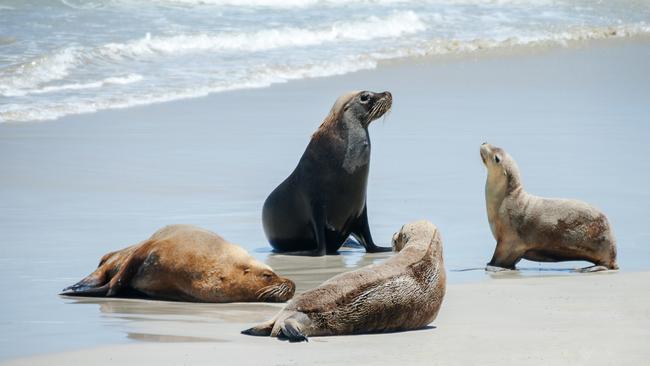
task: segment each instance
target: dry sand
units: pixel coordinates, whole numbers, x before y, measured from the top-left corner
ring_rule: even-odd
[[[650,273],[600,273],[576,276],[545,278],[518,278],[516,273],[497,274],[498,279],[482,283],[450,285],[439,318],[427,329],[400,333],[331,337],[312,337],[309,343],[294,344],[267,337],[250,337],[238,333],[252,323],[236,321],[215,326],[207,319],[196,317],[194,322],[174,323],[143,322],[133,336],[156,342],[103,347],[10,361],[5,365],[143,365],[303,365],[307,364],[338,365],[347,363],[384,365],[405,364],[438,364],[445,365],[468,364],[498,365],[519,363],[536,364],[643,365],[650,360]],[[259,305],[259,318],[272,315],[278,306]],[[231,304],[235,321],[237,304]]]

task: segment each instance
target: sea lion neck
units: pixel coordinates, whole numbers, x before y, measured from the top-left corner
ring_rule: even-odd
[[[359,123],[359,121],[350,121],[350,119],[343,119],[338,132],[341,134],[341,138],[345,141],[345,153],[342,165],[345,171],[351,174],[355,173],[359,168],[368,167],[370,160],[370,155],[371,147],[370,138],[368,130]]]

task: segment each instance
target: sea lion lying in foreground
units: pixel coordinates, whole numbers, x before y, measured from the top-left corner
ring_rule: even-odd
[[[291,280],[280,277],[268,266],[256,260],[240,247],[225,240],[213,232],[190,225],[170,225],[159,230],[148,239],[136,245],[105,255],[94,272],[76,284],[64,289],[62,295],[83,296],[117,296],[135,293],[158,299],[199,302],[283,302],[288,300],[294,295],[295,285]]]
[[[480,146],[480,156],[487,169],[488,173],[485,190],[487,213],[492,233],[497,242],[494,254],[487,266],[511,269],[523,258],[533,261],[549,262],[584,260],[595,264],[582,271],[591,271],[609,269],[617,269],[615,239],[606,216],[595,208],[581,201],[560,199],[549,199],[534,196],[525,192],[521,180],[519,170],[514,160],[502,149],[485,143]]]
[[[371,146],[368,128],[371,122],[382,116],[392,107],[392,95],[388,92],[378,93],[363,91],[349,93],[339,97],[326,118],[312,137],[296,168],[268,197],[264,203],[262,217],[265,234],[275,251],[289,254],[319,256],[335,253],[351,234],[369,252],[390,251],[390,248],[379,247],[374,243],[370,233],[367,214],[366,195]]]
[[[442,254],[442,243],[437,228],[428,221],[417,221],[403,226],[399,233],[394,234],[393,245],[399,253],[380,264],[366,266],[357,270],[337,275],[319,286],[296,297],[270,321],[243,331],[244,334],[287,338],[291,341],[306,341],[308,336],[322,336],[411,330],[421,328],[431,323],[437,316],[445,293],[446,277]]]

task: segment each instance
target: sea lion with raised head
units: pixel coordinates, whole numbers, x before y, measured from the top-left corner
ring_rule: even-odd
[[[94,272],[76,284],[63,290],[62,295],[83,296],[116,296],[137,294],[159,299],[181,301],[222,303],[227,302],[285,302],[293,296],[295,289],[294,283],[290,280],[279,276],[268,266],[254,259],[242,248],[225,240],[213,232],[190,225],[170,225],[159,230],[148,239],[136,245],[105,255]]]
[[[308,336],[322,336],[399,331],[422,328],[431,323],[436,317],[440,309],[445,292],[446,278],[442,254],[442,242],[436,226],[426,221],[417,221],[403,226],[393,238],[393,245],[400,253],[379,264],[371,265],[335,276],[319,286],[296,297],[270,321],[243,331],[243,334],[287,338],[291,341],[306,341]]]
[[[366,194],[371,148],[368,127],[371,122],[385,114],[392,106],[392,96],[389,92],[377,93],[362,91],[348,93],[338,98],[327,117],[312,137],[296,168],[268,197],[264,203],[262,217],[265,234],[275,251],[291,254],[319,256],[336,253],[347,238],[351,235],[369,252],[390,251],[390,248],[379,247],[374,243],[370,233],[367,214]]]
[[[522,258],[540,262],[554,262],[580,260],[591,262],[595,265],[582,270],[591,271],[617,268],[615,239],[607,218],[602,212],[583,202],[575,200],[541,198],[527,193],[523,187],[518,166],[510,155],[500,148],[485,143],[480,146],[480,156],[488,172],[485,190],[487,214],[491,230],[497,242],[496,248],[487,269],[496,269],[500,268],[513,269]]]

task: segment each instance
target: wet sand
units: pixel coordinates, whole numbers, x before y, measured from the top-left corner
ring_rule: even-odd
[[[136,243],[168,223],[188,223],[204,226],[241,245],[282,274],[295,279],[301,292],[340,272],[383,259],[386,255],[366,255],[358,248],[325,258],[289,258],[271,255],[260,225],[261,205],[267,194],[292,171],[310,137],[338,95],[350,89],[391,90],[395,99],[392,114],[369,127],[373,145],[368,201],[371,229],[378,244],[385,245],[404,222],[428,218],[441,229],[451,284],[449,296],[435,329],[396,335],[331,338],[323,342],[339,345],[353,338],[359,352],[382,360],[401,357],[400,352],[377,352],[395,343],[422,362],[418,352],[433,352],[453,364],[452,351],[474,357],[468,349],[497,346],[496,340],[547,336],[548,343],[527,342],[520,356],[542,357],[545,344],[550,358],[582,356],[591,345],[598,345],[596,356],[609,352],[601,336],[606,333],[632,340],[615,350],[630,350],[647,325],[647,310],[635,313],[642,304],[597,302],[589,301],[611,287],[622,298],[635,299],[646,275],[625,272],[649,270],[650,250],[650,124],[650,72],[650,42],[646,40],[617,40],[576,44],[568,48],[532,49],[510,53],[496,52],[469,57],[453,56],[391,63],[375,70],[328,78],[298,81],[263,89],[216,94],[205,98],[70,117],[43,123],[0,124],[0,291],[5,295],[0,303],[0,359],[107,346],[96,351],[81,351],[72,355],[107,355],[117,343],[143,357],[176,358],[217,347],[214,342],[227,340],[233,361],[251,352],[236,353],[252,345],[287,358],[286,343],[238,337],[242,326],[264,319],[278,309],[272,305],[206,305],[127,300],[96,300],[59,298],[57,292],[91,272],[104,253]],[[520,279],[497,280],[480,270],[460,271],[484,266],[495,247],[485,215],[483,189],[486,176],[477,149],[484,140],[506,148],[519,163],[527,191],[541,196],[580,198],[607,212],[618,239],[620,274],[596,277],[570,274],[569,269],[589,265],[583,262],[555,264],[521,263]],[[490,297],[494,307],[467,319],[494,323],[449,323],[447,316],[461,319],[463,309],[484,308],[482,297],[502,290],[513,303],[528,303],[530,288],[549,288],[538,296],[551,296],[538,305],[560,318],[556,324],[518,314],[517,332],[505,332],[495,325],[511,315],[498,307],[499,297]],[[600,306],[625,313],[630,325],[638,314],[638,327],[618,328]],[[582,298],[562,298],[555,285],[569,296],[582,290]],[[442,333],[455,342],[436,348]],[[155,341],[172,342],[189,340],[200,342],[159,346]],[[304,345],[295,346],[305,354],[320,355]],[[579,310],[587,314],[574,320],[568,316]],[[589,286],[562,286],[584,280]],[[563,339],[580,351],[561,347]],[[432,338],[420,344],[417,337]]]
[[[568,364],[608,365],[615,364],[644,364],[650,356],[647,342],[650,337],[650,273],[602,273],[578,276],[525,278],[518,278],[517,274],[499,274],[495,280],[476,284],[458,284],[449,286],[442,310],[437,320],[426,329],[401,333],[330,337],[312,337],[309,343],[293,344],[268,337],[252,337],[237,333],[255,322],[271,317],[279,307],[275,305],[232,304],[226,305],[183,305],[159,302],[145,305],[131,301],[112,301],[110,306],[101,305],[101,312],[131,314],[142,319],[132,322],[128,336],[147,343],[103,347],[11,361],[5,365],[59,365],[91,363],[95,365],[138,364],[173,365],[179,364],[212,365],[219,363],[242,365],[338,365],[351,362],[363,365],[391,365],[395,364],[450,365],[480,364],[484,365],[523,364],[531,365]]]

